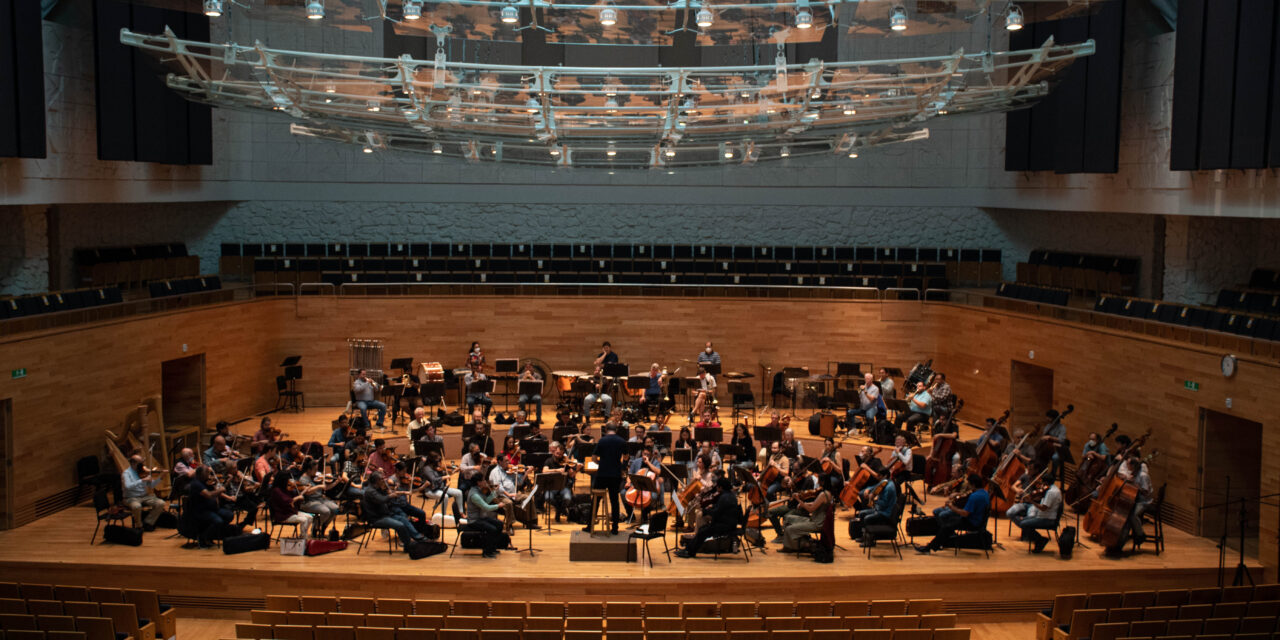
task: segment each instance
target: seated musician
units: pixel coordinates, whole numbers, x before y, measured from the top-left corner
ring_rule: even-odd
[[[504,456],[499,456],[496,463],[489,473],[489,482],[495,491],[499,504],[505,513],[505,528],[507,533],[512,533],[515,521],[519,521],[527,528],[536,528],[531,511],[520,506],[527,496],[527,492],[522,491],[526,475],[514,473],[514,467],[510,460]]]
[[[700,446],[696,455],[699,457],[706,457],[709,461],[709,469],[719,469],[722,465],[722,460],[717,447],[711,441],[704,441]]]
[[[189,479],[194,478],[198,469],[202,465],[196,457],[194,451],[189,448],[183,448],[180,452],[178,459],[174,466],[173,472],[173,476],[175,483],[181,476]]]
[[[289,468],[291,471],[291,476],[296,477],[299,472],[300,466],[304,458],[301,449],[301,444],[293,440],[285,440],[277,443],[278,451],[278,457],[282,468]]]
[[[952,411],[955,405],[956,399],[948,382],[944,373],[936,372],[932,382],[931,394],[933,405],[933,415],[938,416],[944,415]]]
[[[233,443],[237,437],[244,437],[242,436],[238,436],[232,433],[230,427],[230,423],[224,420],[220,420],[215,425],[215,431],[210,437],[210,445],[212,445],[215,438],[221,436],[227,444]]]
[[[541,423],[542,405],[542,398],[539,392],[532,395],[521,394],[518,398],[517,402],[518,408],[522,411],[526,411],[526,405],[531,402],[535,404],[536,408],[535,422]],[[532,362],[526,362],[525,366],[518,379],[521,382],[542,382],[542,377],[534,368]]]
[[[690,414],[692,416],[703,416],[705,408],[711,403],[715,396],[715,392],[717,384],[715,377],[705,369],[700,369],[698,375],[699,387],[695,392],[695,399]]]
[[[713,406],[708,405],[703,408],[700,413],[698,422],[695,424],[695,428],[720,428],[721,424],[716,417],[716,412]]]
[[[790,458],[794,459],[804,455],[804,447],[802,442],[796,440],[793,430],[788,427],[782,431],[780,446],[782,452]]]
[[[583,412],[582,412],[584,423],[590,423],[591,408],[597,403],[601,403],[604,415],[609,417],[612,413],[613,405],[613,400],[611,396],[604,392],[604,380],[602,375],[597,373],[594,377],[593,381],[594,385],[594,390],[585,396],[583,403]]]
[[[677,439],[673,444],[673,449],[696,449],[697,445],[692,436],[692,431],[689,426],[685,426],[680,429]]]
[[[522,448],[527,448],[531,443],[540,442],[547,442],[547,437],[541,430],[540,425],[536,423],[531,423],[529,433],[521,442]]]
[[[579,432],[570,436],[566,441],[569,447],[568,456],[574,460],[581,462],[585,461],[587,456],[584,445],[590,444],[595,442],[595,438],[591,435],[589,423],[584,423]]]
[[[986,489],[986,480],[975,474],[969,474],[968,482],[973,491],[967,498],[963,507],[959,507],[953,499],[948,501],[947,506],[941,507],[934,511],[938,526],[938,533],[926,546],[915,545],[916,552],[927,553],[939,550],[951,542],[957,530],[962,529],[975,531],[981,529],[985,524],[990,505],[990,497]]]
[[[482,366],[486,364],[486,359],[478,341],[473,341],[470,346],[466,357],[466,366],[469,368],[476,365]]]
[[[658,363],[652,363],[649,373],[648,385],[645,390],[645,404],[656,406],[660,412],[663,406],[663,391],[664,375]]]
[[[408,543],[425,540],[425,536],[419,532],[394,497],[383,475],[379,472],[375,472],[370,475],[362,496],[361,507],[364,519],[376,528],[388,528],[397,532],[402,547],[407,547]]]
[[[783,453],[780,442],[772,442],[769,447],[770,453],[761,471],[762,475],[770,467],[776,467],[780,473],[777,479],[766,488],[766,496],[768,500],[772,501],[783,487],[783,483],[789,476],[791,464],[790,458]]]
[[[513,436],[508,435],[504,439],[503,450],[495,457],[500,460],[505,459],[510,465],[518,465],[522,458],[523,452],[520,446],[520,442]]]
[[[1021,512],[1026,515],[1019,516],[1009,515],[1010,519],[1022,530],[1021,539],[1033,543],[1032,553],[1041,553],[1051,539],[1039,533],[1039,529],[1052,529],[1056,527],[1058,516],[1063,505],[1063,496],[1053,477],[1043,476],[1021,502],[1007,510],[1012,513],[1016,507],[1026,505],[1026,509]],[[1044,494],[1037,498],[1041,490]]]
[[[511,424],[508,431],[508,436],[515,436],[515,429],[518,427],[526,428],[532,426],[527,419],[527,414],[522,408],[515,413],[514,420]]]
[[[565,487],[557,491],[546,490],[540,498],[541,502],[540,509],[545,510],[548,503],[554,506],[556,521],[560,522],[565,512],[572,503],[573,489],[575,479],[571,472],[574,467],[573,461],[565,455],[564,447],[558,442],[553,441],[549,446],[550,455],[545,463],[541,473],[557,473],[566,475]]]
[[[383,427],[387,408],[385,404],[377,399],[379,385],[371,379],[365,369],[359,369],[356,379],[352,383],[352,390],[354,395],[355,407],[364,418],[368,419],[368,409],[373,408],[378,411],[377,422],[378,427]]]
[[[395,472],[395,461],[392,452],[386,447],[386,443],[384,439],[378,438],[373,441],[374,449],[369,458],[368,470],[381,472],[385,478],[392,478]]]
[[[462,492],[456,488],[449,487],[449,475],[443,467],[440,452],[432,451],[427,454],[422,471],[425,482],[422,491],[424,495],[441,498],[442,512],[451,505],[455,521],[461,521],[461,503],[463,499]]]
[[[714,365],[721,365],[721,356],[714,349],[712,341],[706,341],[703,352],[700,352],[697,358],[697,364],[700,366],[709,364]]]
[[[416,480],[420,480],[422,476],[411,476],[411,473],[416,473],[419,469],[412,469],[401,460],[395,463],[395,490],[391,495],[392,500],[396,507],[413,521],[426,522],[427,516],[423,510],[410,504],[410,497],[413,492],[412,488]]]
[[[851,429],[855,424],[855,417],[861,417],[865,428],[869,430],[875,423],[882,406],[880,389],[876,384],[872,374],[868,372],[864,376],[864,383],[859,393],[859,405],[857,409],[850,408],[847,413],[846,418]]]
[[[466,388],[466,402],[468,410],[478,408],[482,409],[482,415],[487,417],[493,403],[490,392],[484,391],[472,391],[472,384],[489,380],[483,372],[482,364],[474,363],[464,378],[464,384]]]
[[[275,447],[270,447],[262,452],[255,461],[253,469],[254,477],[260,483],[270,475],[279,470],[280,466],[277,451]]]
[[[792,498],[788,500],[783,500],[769,509],[768,518],[771,523],[776,534],[774,542],[783,540],[785,521],[786,516],[795,513],[796,505],[796,495],[818,489],[821,484],[820,478],[812,472],[809,466],[795,466],[791,475],[783,476],[777,484],[781,485],[779,491],[786,490],[792,494]]]
[[[856,476],[857,470],[866,469],[876,479],[881,478],[884,472],[884,464],[876,457],[872,448],[868,446],[862,446],[852,463],[857,467],[850,470]]]
[[[741,450],[741,453],[735,462],[735,466],[741,467],[747,469],[752,469],[756,468],[756,456],[757,452],[750,431],[745,423],[740,423],[735,426],[731,444]]]
[[[896,398],[895,383],[884,368],[879,368],[879,378],[878,383],[882,397],[889,398]]]
[[[906,471],[910,472],[914,471],[914,458],[912,450],[904,436],[900,435],[895,438],[894,447],[890,461],[890,468],[896,462],[901,462]]]
[[[833,466],[834,474],[844,480],[843,461],[839,449],[833,438],[829,437],[824,439],[824,449],[819,460],[829,461]]]
[[[1109,556],[1122,555],[1131,536],[1139,546],[1146,540],[1142,524],[1142,517],[1153,501],[1153,487],[1147,466],[1137,454],[1131,454],[1121,465],[1116,474],[1122,479],[1135,485],[1138,490],[1134,505],[1119,537],[1118,544],[1105,550],[1105,554]]]
[[[497,517],[497,512],[503,509],[497,494],[487,477],[479,477],[467,500],[467,507],[468,529],[485,533],[484,539],[483,556],[487,558],[496,557],[498,551],[497,538],[494,534],[503,533],[503,526]]]
[[[357,432],[356,437],[348,441],[342,469],[341,477],[347,484],[346,488],[339,497],[340,500],[360,500],[363,496],[363,489],[368,456],[368,445],[355,443],[363,441],[363,432]]]
[[[830,489],[832,476],[827,476],[827,482],[820,482],[820,486],[815,497],[808,501],[797,501],[795,508],[786,513],[782,518],[782,537],[783,545],[782,550],[786,552],[800,552],[799,540],[806,535],[816,533],[821,531],[828,515],[828,507],[832,502],[833,498]]]
[[[632,435],[628,440],[628,443],[644,443],[646,436],[646,430],[644,425],[638,424],[633,428]]]
[[[256,431],[251,440],[252,444],[255,448],[262,448],[267,445],[274,444],[280,436],[280,432],[272,427],[272,422],[270,416],[264,416],[260,422],[260,428]]]
[[[923,382],[918,382],[915,391],[907,396],[907,403],[908,411],[900,412],[896,419],[894,427],[898,430],[903,430],[904,426],[910,430],[922,429],[921,425],[928,426],[933,410],[932,397]]]
[[[301,474],[297,481],[301,489],[303,499],[298,507],[300,511],[313,515],[318,538],[327,530],[329,525],[338,514],[340,509],[339,504],[328,498],[325,492],[336,486],[336,479],[326,478],[315,459],[309,458],[302,463]]]
[[[487,461],[489,457],[481,450],[479,443],[471,442],[468,446],[468,452],[462,456],[459,462],[459,472],[458,489],[465,495],[471,487],[475,485],[477,479],[484,474]]]
[[[342,455],[345,450],[344,446],[348,436],[348,432],[350,428],[350,422],[347,414],[340,414],[338,418],[334,421],[330,437],[326,445],[331,448],[332,454],[329,459],[329,463],[336,469],[342,461]]]
[[[909,478],[909,474],[900,471],[897,476],[892,478],[886,477],[874,485],[862,490],[862,502],[871,506],[855,513],[854,519],[863,526],[877,524],[894,524],[899,493],[898,486]]]
[[[1105,465],[1105,460],[1109,455],[1109,450],[1101,435],[1096,432],[1091,432],[1082,449],[1081,460],[1082,465],[1085,459],[1096,458],[1102,458]]]
[[[202,455],[205,466],[216,466],[223,467],[234,466],[234,461],[240,457],[239,453],[231,449],[227,444],[225,437],[220,435],[215,435],[209,448],[204,451]]]
[[[223,504],[232,500],[225,495],[225,488],[220,485],[211,467],[206,465],[198,468],[195,476],[187,487],[188,497],[183,515],[198,532],[196,541],[200,549],[210,548],[214,539],[221,538],[234,517],[232,511]]]
[[[142,455],[135,454],[129,457],[130,464],[121,475],[123,503],[132,511],[133,528],[143,528],[147,531],[154,531],[158,518],[166,511],[166,502],[154,494],[154,488],[161,480],[153,470],[146,467]],[[141,515],[144,509],[148,510],[146,516]]]
[[[309,537],[314,517],[310,514],[299,511],[299,507],[304,497],[292,487],[293,481],[286,473],[277,473],[274,478],[268,498],[269,513],[273,523],[278,524],[297,524],[298,537],[305,539]]]
[[[675,555],[684,558],[694,558],[703,544],[710,538],[733,534],[741,518],[741,511],[736,494],[733,492],[731,482],[726,478],[718,478],[714,486],[717,493],[714,504],[706,514],[709,518],[708,523],[700,525],[686,548],[675,551]]]
[[[654,509],[662,509],[665,503],[664,498],[666,487],[665,479],[662,474],[658,456],[652,437],[643,438],[643,447],[638,455],[631,458],[628,469],[628,475],[642,474],[652,476],[659,491],[653,494],[649,504],[642,509],[641,519],[647,521],[650,511]],[[630,502],[626,502],[625,507],[627,519],[631,518],[634,511],[633,506]]]
[[[465,448],[469,448],[469,444],[477,444],[485,455],[489,457],[493,457],[495,452],[495,445],[490,432],[490,426],[479,414],[480,412],[478,407],[473,415],[473,434],[469,440],[465,443]]]
[[[413,410],[413,418],[409,423],[408,428],[411,433],[416,430],[428,427],[431,423],[430,417],[425,407],[418,407]]]

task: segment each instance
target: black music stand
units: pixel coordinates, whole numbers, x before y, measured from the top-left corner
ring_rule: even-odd
[[[712,442],[719,443],[723,441],[723,429],[719,427],[697,427],[694,431],[694,440],[698,442]]]
[[[393,358],[388,368],[394,370],[398,369],[402,371],[402,373],[408,373],[411,371],[412,367],[413,358]]]
[[[558,426],[553,428],[552,436],[552,440],[563,443],[569,436],[578,434],[580,431],[576,425],[567,425],[563,426]]]
[[[672,440],[672,432],[668,430],[665,431],[651,430],[646,431],[646,436],[651,437],[654,441],[656,448],[665,449],[670,449]]]
[[[446,386],[444,382],[428,382],[419,384],[419,396],[424,406],[432,406],[439,404],[443,406],[447,409],[444,402],[444,398],[446,391]]]
[[[537,497],[539,490],[539,486],[536,479],[544,474],[538,474],[535,478],[535,482],[533,487],[523,503],[513,504],[513,509],[522,509],[531,507],[534,512],[534,522],[536,523],[538,518],[537,509]],[[533,527],[526,527],[528,534],[528,545],[526,548],[517,550],[517,554],[525,552],[529,552],[532,558],[538,552],[542,551],[542,549],[533,547]]]
[[[676,448],[672,450],[673,463],[682,463],[687,465],[693,461],[693,448]]]
[[[622,363],[613,363],[609,364],[605,364],[602,369],[602,372],[605,377],[614,378],[625,378],[629,377],[629,365]]]
[[[551,457],[549,453],[543,452],[526,452],[521,459],[521,464],[527,467],[533,467],[540,470],[545,466],[546,460]]]
[[[728,456],[732,456],[735,463],[739,462],[743,454],[743,450],[737,445],[726,443],[720,443],[717,447],[718,452],[722,461],[725,461]]]
[[[518,441],[524,440],[528,435],[532,428],[532,425],[528,424],[520,425],[518,424],[511,427],[512,435]]]
[[[467,386],[466,393],[468,395],[474,395],[484,393],[493,393],[495,380],[489,379],[484,380],[476,380]]]
[[[443,443],[436,441],[430,441],[423,440],[419,441],[415,441],[411,443],[411,449],[416,456],[427,456],[433,451],[439,454],[442,460],[444,455],[443,448]]]
[[[519,365],[519,360],[515,358],[509,359],[496,359],[494,372],[496,376],[506,374],[514,374],[518,373]]]
[[[279,366],[284,368],[283,375],[288,384],[289,395],[287,397],[287,402],[284,408],[296,411],[300,410],[298,401],[299,395],[296,391],[295,382],[303,377],[303,370],[302,366],[298,364],[301,360],[301,356],[296,355],[286,357]]]
[[[596,446],[596,442],[579,442],[574,448],[575,457],[573,458],[581,462],[585,462],[594,455],[594,450]]]
[[[549,472],[541,472],[536,474],[535,479],[535,490],[540,491],[544,494],[548,492],[558,492],[565,488],[566,482],[566,477],[563,473]],[[547,518],[546,530],[547,536],[558,530],[552,527],[551,515],[553,508],[551,505],[544,505],[544,511]],[[535,500],[535,510],[537,509]]]
[[[545,453],[549,451],[549,442],[544,438],[527,438],[520,441],[521,450],[531,453]]]
[[[631,483],[632,487],[639,491],[646,491],[652,494],[660,494],[661,492],[654,479],[641,473],[639,474],[629,474],[628,477]],[[649,503],[652,504],[652,497]]]
[[[699,363],[698,367],[713,376],[719,376],[722,370],[722,365],[718,363]]]
[[[835,377],[862,377],[863,373],[860,368],[860,364],[856,362],[837,362]]]
[[[754,439],[759,442],[776,442],[781,440],[782,430],[780,427],[772,427],[766,425],[762,426],[756,426],[753,433]]]
[[[643,442],[636,442],[628,441],[626,444],[626,454],[633,457],[639,454],[644,447]]]
[[[540,381],[527,381],[520,381],[517,388],[517,395],[524,396],[532,397],[541,395],[543,383]]]

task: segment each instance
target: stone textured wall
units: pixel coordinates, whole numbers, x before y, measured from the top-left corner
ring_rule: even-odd
[[[1214,304],[1220,290],[1246,284],[1254,267],[1280,268],[1280,221],[1239,219],[1185,218],[1171,218],[1166,226],[1165,243],[1165,283],[1163,297],[1169,300],[1191,304]]]
[[[49,267],[48,252],[48,229],[43,207],[33,206],[0,206],[0,228],[6,231],[0,234],[0,295],[14,295],[48,290]]]

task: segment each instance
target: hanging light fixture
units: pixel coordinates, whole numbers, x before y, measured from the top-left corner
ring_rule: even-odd
[[[1005,28],[1009,31],[1017,31],[1022,29],[1024,25],[1024,13],[1018,5],[1011,3],[1009,7],[1005,22]]]
[[[707,28],[712,26],[714,22],[714,14],[705,3],[697,13],[695,19],[696,25],[700,28]]]
[[[616,99],[610,98],[605,102],[606,109],[606,113],[613,114],[617,112],[619,104]]]
[[[671,147],[667,147],[664,152],[664,155],[669,158],[675,157],[676,153],[675,149]]]
[[[791,154],[790,150],[788,146],[782,146],[779,155],[782,158],[788,158]]]
[[[617,11],[611,5],[607,5],[600,11],[599,18],[600,23],[605,26],[612,26],[616,24],[617,20]]]
[[[306,4],[306,18],[313,20],[319,20],[325,18],[325,8],[323,0],[308,0]]]
[[[509,4],[501,9],[501,22],[508,24],[513,24],[519,22],[519,11],[514,4]]]
[[[843,109],[843,115],[849,116],[856,115],[857,111],[852,102],[849,102]]]
[[[797,9],[795,17],[795,26],[800,29],[810,29],[813,25],[813,16],[807,6],[802,6]]]
[[[438,155],[443,153],[442,145],[437,142],[432,145],[432,153]]]
[[[559,156],[561,153],[559,147],[553,147],[549,150],[549,154],[552,156]]]
[[[380,112],[380,103],[376,100],[369,100],[367,103],[367,110],[370,112]]]
[[[421,17],[423,5],[422,4],[422,0],[405,0],[402,8],[404,20],[419,20]]]
[[[220,17],[223,13],[223,0],[204,0],[203,5],[204,14],[209,17]]]
[[[611,158],[616,156],[617,152],[616,148],[613,144],[609,144],[606,150],[606,156]]]
[[[849,158],[854,159],[858,158],[859,154],[856,152],[850,152],[848,155]]]
[[[905,31],[908,26],[908,19],[906,9],[901,5],[896,5],[891,9],[890,16],[890,28],[894,31]]]

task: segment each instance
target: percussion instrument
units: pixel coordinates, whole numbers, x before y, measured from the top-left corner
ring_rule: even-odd
[[[583,371],[569,370],[557,370],[552,373],[556,387],[563,395],[572,392],[572,385],[574,381],[588,376],[587,372]]]
[[[420,371],[418,377],[419,383],[444,382],[443,366],[438,362],[424,362],[420,364]]]

